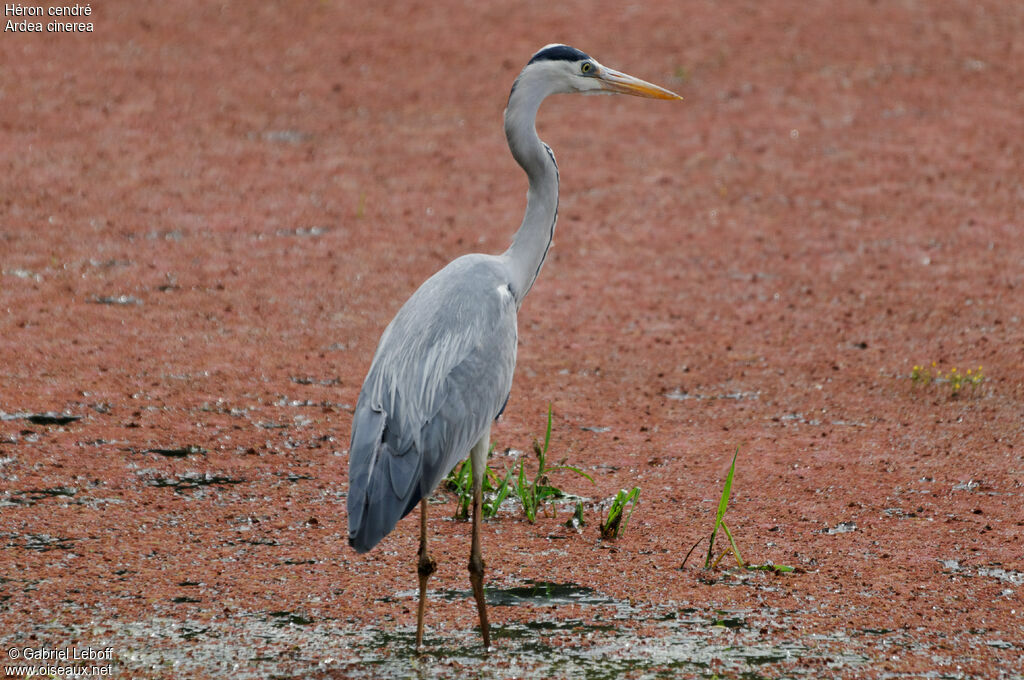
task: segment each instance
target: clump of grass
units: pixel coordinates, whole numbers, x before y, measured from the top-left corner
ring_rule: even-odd
[[[510,481],[512,477],[512,473],[510,469],[495,490],[490,499],[483,502],[483,514],[485,519],[496,516],[500,507],[504,501],[509,495],[511,489],[510,485]],[[497,476],[488,468],[489,474],[485,474],[485,479],[490,479],[492,482],[497,480]]]
[[[534,440],[533,449],[538,462],[537,472],[532,480],[528,480],[525,469],[525,461],[520,461],[517,479],[514,489],[523,507],[525,516],[530,523],[535,523],[537,515],[552,499],[564,496],[564,492],[551,484],[548,475],[553,472],[564,471],[572,471],[593,483],[593,478],[578,467],[567,465],[564,458],[558,465],[549,468],[546,463],[550,444],[553,418],[552,408],[549,403],[546,430],[543,444]]]
[[[550,483],[549,473],[564,471],[574,472],[593,483],[593,478],[578,467],[566,464],[565,458],[556,466],[548,467],[547,459],[551,438],[553,414],[549,404],[546,433],[542,444],[534,440],[533,449],[538,462],[537,472],[532,479],[528,478],[524,461],[520,462],[517,475],[514,465],[502,478],[488,465],[485,471],[482,487],[484,499],[482,505],[483,519],[493,518],[507,498],[513,495],[520,499],[527,521],[535,524],[537,515],[553,499],[566,496],[563,491]],[[468,458],[453,469],[445,480],[445,487],[457,495],[458,503],[454,517],[458,519],[468,519],[472,502],[472,461]],[[582,527],[582,505],[578,503],[576,513]],[[493,443],[489,455],[493,451]]]
[[[458,501],[454,518],[465,520],[469,518],[470,510],[472,503],[472,460],[468,458],[453,469],[445,480],[445,487],[455,493]],[[500,482],[497,473],[488,465],[485,470],[482,488],[484,499],[482,505],[483,519],[490,519],[497,515],[498,511],[510,492],[510,482],[512,475],[510,470]],[[495,449],[492,443],[488,456]]]
[[[620,490],[613,500],[606,519],[600,526],[601,539],[616,539],[621,532],[625,530],[627,523],[639,501],[640,491],[639,487],[633,487],[631,491]],[[625,514],[626,505],[630,506],[629,513]]]
[[[721,494],[712,531],[709,537],[709,547],[705,558],[704,569],[709,570],[715,568],[727,554],[732,553],[737,563],[737,567],[758,571],[769,571],[779,573],[798,571],[793,567],[768,563],[760,565],[751,564],[744,562],[732,533],[724,521],[731,493],[731,489],[739,447],[736,448]],[[729,546],[716,557],[714,551],[715,541],[720,528],[729,541]],[[684,568],[690,556],[704,538],[703,536],[690,548],[679,569]]]
[[[574,514],[565,522],[565,526],[571,529],[580,529],[586,525],[584,514],[584,510],[582,501],[577,501],[575,507]]]
[[[963,388],[968,387],[975,389],[984,382],[985,378],[982,366],[962,372],[956,367],[945,373],[937,367],[936,362],[931,362],[930,367],[914,365],[911,372],[910,378],[915,385],[944,384],[948,385],[952,395],[957,396]]]

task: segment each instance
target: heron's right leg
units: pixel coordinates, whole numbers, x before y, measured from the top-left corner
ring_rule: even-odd
[[[484,647],[485,651],[489,649],[489,625],[483,585],[484,571],[484,563],[481,552],[480,535],[480,524],[482,517],[482,486],[490,444],[489,427],[480,440],[471,451],[473,483],[473,508],[471,554],[469,564],[470,580],[477,605]]]
[[[416,645],[417,650],[421,649],[426,598],[427,582],[430,576],[434,573],[436,566],[434,559],[430,557],[427,551],[427,498],[423,498],[421,502],[421,532],[419,552],[418,570],[420,591],[417,620]]]

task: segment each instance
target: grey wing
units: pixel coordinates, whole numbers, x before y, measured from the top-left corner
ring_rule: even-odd
[[[500,274],[484,256],[470,256],[457,260],[426,282],[409,300],[383,334],[354,413],[350,451],[348,507],[350,544],[360,553],[372,549],[423,497],[428,496],[459,460],[464,459],[503,408],[511,386],[516,350],[516,306]]]

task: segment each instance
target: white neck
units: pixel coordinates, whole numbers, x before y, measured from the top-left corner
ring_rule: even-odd
[[[527,174],[529,182],[526,210],[521,224],[508,250],[503,254],[512,275],[511,286],[519,307],[537,277],[553,238],[558,206],[558,170],[552,151],[539,138],[535,129],[535,118],[541,102],[551,92],[545,82],[532,79],[524,71],[513,87],[505,113],[505,132],[512,155]]]

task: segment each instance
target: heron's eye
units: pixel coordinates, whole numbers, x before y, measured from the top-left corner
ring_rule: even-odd
[[[590,74],[593,69],[593,64],[589,62],[584,62],[581,66],[581,73],[586,74]]]

